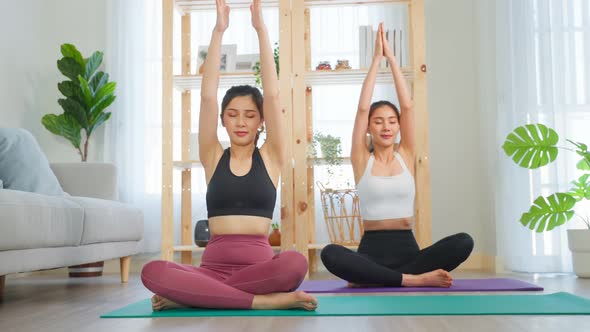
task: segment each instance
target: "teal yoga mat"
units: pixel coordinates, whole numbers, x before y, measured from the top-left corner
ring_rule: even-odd
[[[569,293],[561,292],[544,295],[477,295],[399,296],[318,296],[319,305],[317,310],[313,312],[301,310],[241,310],[199,309],[195,308],[185,309],[178,309],[156,312],[152,311],[149,298],[106,314],[100,318],[147,318],[170,317],[218,317],[241,316],[388,316],[447,315],[590,315],[590,300]]]

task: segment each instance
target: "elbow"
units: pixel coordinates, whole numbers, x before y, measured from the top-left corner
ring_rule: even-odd
[[[401,112],[402,114],[404,113],[413,112],[414,110],[414,103],[411,101],[402,105],[400,105]]]

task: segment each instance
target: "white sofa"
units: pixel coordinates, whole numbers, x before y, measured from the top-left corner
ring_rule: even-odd
[[[117,258],[121,260],[121,282],[127,282],[130,260],[130,256],[138,253],[138,244],[143,235],[143,212],[136,208],[116,201],[117,191],[116,169],[112,164],[74,163],[51,164],[52,169],[64,191],[70,195],[55,196],[15,190],[0,189],[0,295],[3,289],[6,274],[57,268],[100,261]]]

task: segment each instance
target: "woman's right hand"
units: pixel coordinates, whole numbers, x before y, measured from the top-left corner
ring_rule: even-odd
[[[229,17],[230,7],[226,5],[225,0],[216,0],[217,18],[216,24],[215,26],[215,30],[219,32],[223,32],[228,28],[229,22]]]
[[[374,59],[379,60],[384,56],[383,39],[383,23],[380,23],[378,27],[378,28],[375,40],[374,55]]]

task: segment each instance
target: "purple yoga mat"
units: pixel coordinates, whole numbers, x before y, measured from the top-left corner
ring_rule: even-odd
[[[386,292],[462,292],[485,291],[541,291],[544,289],[537,285],[515,279],[501,278],[491,278],[489,279],[458,279],[453,281],[453,285],[449,288],[423,287],[382,287],[360,288],[351,288],[347,287],[347,282],[343,280],[310,280],[304,281],[298,289],[311,293],[363,293]]]

